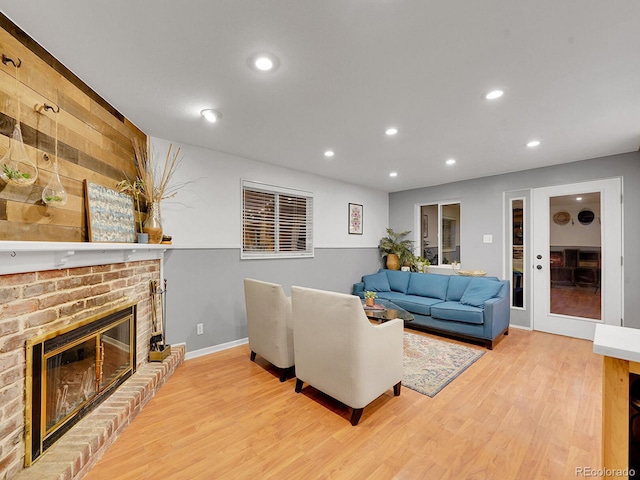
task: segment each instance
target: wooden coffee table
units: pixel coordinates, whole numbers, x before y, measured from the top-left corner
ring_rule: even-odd
[[[376,299],[374,307],[369,307],[365,305],[365,301],[362,300],[363,307],[368,318],[371,320],[381,323],[397,318],[407,321],[415,320],[412,314],[391,302],[392,301],[381,299]]]

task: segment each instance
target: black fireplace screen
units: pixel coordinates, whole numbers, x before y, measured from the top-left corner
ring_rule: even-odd
[[[130,306],[96,318],[92,318],[73,326],[27,342],[27,416],[25,464],[28,466],[87,413],[95,407],[133,373],[135,365],[135,306]]]

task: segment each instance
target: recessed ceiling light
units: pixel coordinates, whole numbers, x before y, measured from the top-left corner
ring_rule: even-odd
[[[504,93],[504,91],[500,90],[493,90],[485,95],[485,98],[489,100],[493,100],[501,97]]]
[[[214,123],[222,117],[221,113],[215,110],[211,109],[205,109],[201,111],[201,115],[208,121],[212,123]]]
[[[397,177],[398,173],[396,172],[392,172],[388,174],[390,175],[388,176],[393,177]]]
[[[324,152],[324,156],[330,158],[334,156],[335,154],[335,152],[331,150],[328,150]]]
[[[578,197],[577,196],[576,201],[582,201],[582,197]]]
[[[531,140],[533,141],[529,141],[526,145],[527,147],[531,147],[530,148],[539,146],[541,142],[538,140]]]
[[[270,71],[273,67],[274,66],[273,62],[270,58],[262,56],[262,57],[257,58],[254,63],[255,67],[262,71]]]
[[[456,160],[452,158],[448,159],[447,159],[445,163],[448,165],[454,165],[456,162]]]
[[[261,73],[269,73],[273,72],[278,69],[280,63],[278,58],[274,55],[270,53],[259,53],[250,56],[248,60],[249,67],[254,70]]]
[[[398,129],[393,127],[389,128],[385,131],[385,134],[390,136],[394,135],[398,133]]]

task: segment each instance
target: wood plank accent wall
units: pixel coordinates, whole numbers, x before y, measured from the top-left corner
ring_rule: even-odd
[[[87,233],[83,186],[83,179],[112,188],[126,176],[136,178],[132,141],[135,136],[146,142],[147,136],[0,12],[0,54],[23,62],[18,71],[19,87],[16,89],[15,68],[11,63],[0,63],[0,158],[7,151],[18,114],[18,97],[20,101],[20,119],[23,138],[30,159],[37,164],[39,175],[35,184],[26,188],[7,185],[0,179],[0,240],[81,242],[87,240]],[[58,161],[60,178],[68,195],[68,203],[62,207],[46,206],[41,199],[41,193],[53,174],[56,116],[58,123]],[[41,109],[44,103],[61,108],[59,113]]]

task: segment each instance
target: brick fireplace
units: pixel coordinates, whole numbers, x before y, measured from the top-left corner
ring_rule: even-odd
[[[178,348],[162,363],[148,363],[149,341],[152,331],[152,303],[150,295],[150,283],[162,279],[162,250],[135,251],[130,248],[124,252],[114,247],[80,247],[77,252],[65,246],[57,251],[38,249],[31,251],[0,249],[0,479],[81,478],[125,426],[183,359],[184,351]],[[25,468],[26,346],[28,340],[46,336],[51,331],[64,331],[93,317],[116,310],[123,305],[133,305],[135,309],[135,373],[111,396],[70,430],[30,467]],[[53,474],[53,465],[64,470]]]

